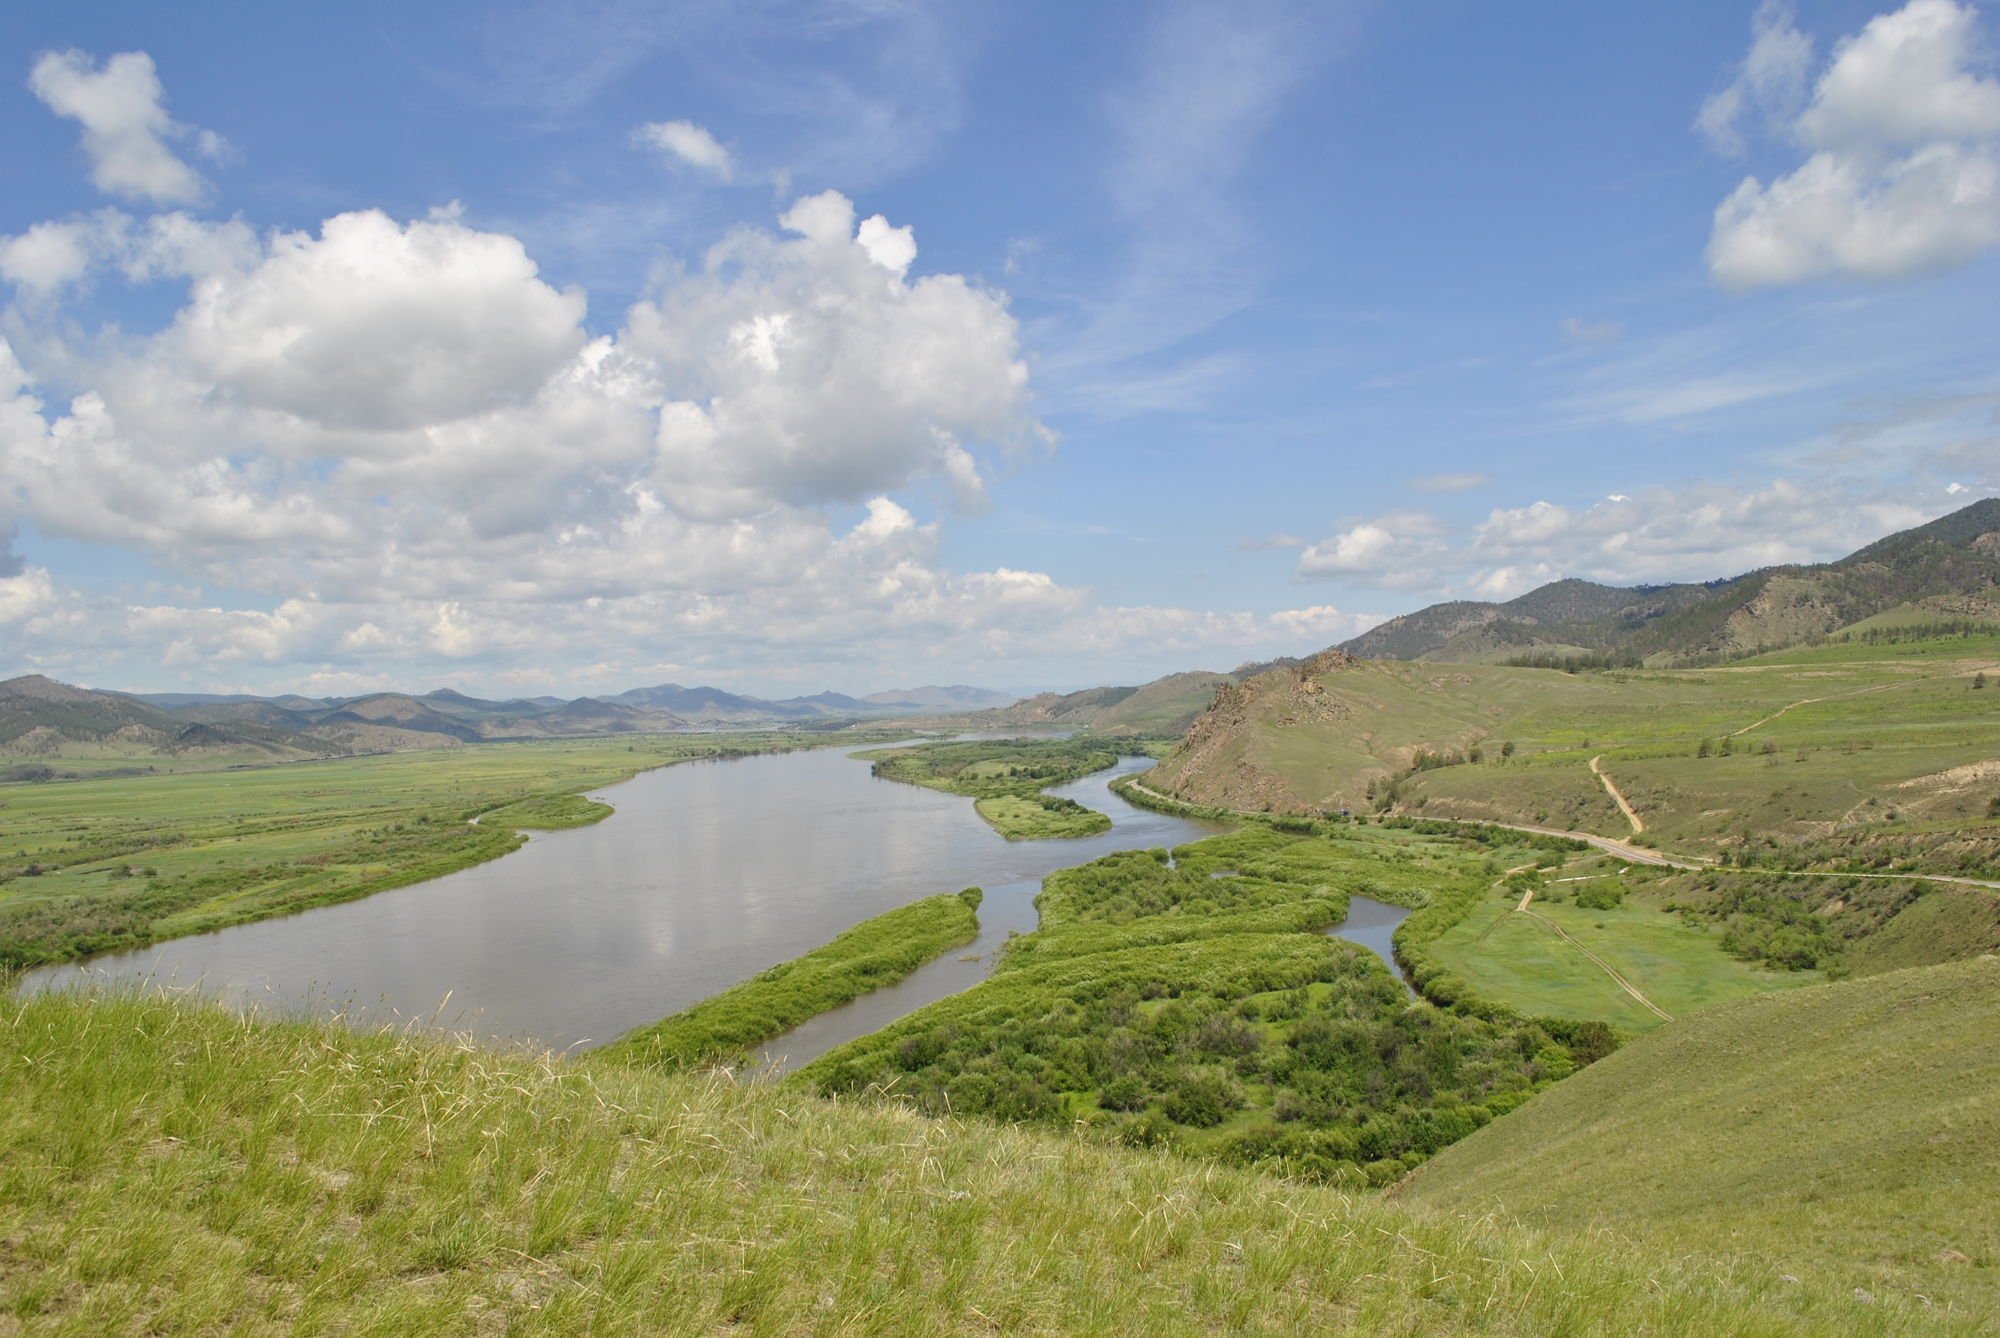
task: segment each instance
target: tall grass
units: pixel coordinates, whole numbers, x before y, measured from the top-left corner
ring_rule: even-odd
[[[128,996],[0,1002],[0,1318],[37,1332],[674,1333],[827,1331],[849,1333],[1485,1332],[1538,1334],[1892,1332],[1938,1317],[1790,1284],[1758,1262],[1636,1252],[1605,1236],[1558,1241],[1492,1219],[1437,1216],[1142,1151],[828,1101],[714,1078],[627,1072],[315,1024],[251,1022],[201,1004]]]

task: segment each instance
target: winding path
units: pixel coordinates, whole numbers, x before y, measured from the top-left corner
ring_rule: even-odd
[[[1916,872],[1873,872],[1830,870],[1804,870],[1736,869],[1708,860],[1671,855],[1634,846],[1628,842],[1581,831],[1487,819],[1461,819],[1428,815],[1424,820],[1473,827],[1493,827],[1580,841],[1630,863],[1685,870],[1774,874],[1779,872],[1787,876],[1894,879],[1925,881],[2000,891],[2000,881]],[[1166,804],[1184,803],[1134,780],[1130,786]],[[1263,815],[1251,810],[1222,810],[1247,819]]]
[[[1947,674],[1925,674],[1842,693],[1831,694],[1824,697],[1802,699],[1789,704],[1751,724],[1731,732],[1731,737],[1739,737],[1765,725],[1800,707],[1903,687],[1940,678],[1964,678],[2000,670],[2000,666],[1980,666]]]
[[[1590,770],[1597,776],[1605,789],[1629,822],[1635,836],[1643,833],[1645,829],[1644,822],[1607,773],[1602,770],[1600,765],[1602,758],[1601,754],[1592,758],[1589,763]]]

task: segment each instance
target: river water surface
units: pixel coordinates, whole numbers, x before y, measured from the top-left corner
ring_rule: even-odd
[[[839,749],[672,765],[596,793],[618,811],[594,827],[537,835],[515,854],[441,878],[351,902],[32,973],[22,985],[30,991],[94,980],[153,981],[288,1013],[344,1010],[361,1022],[421,1021],[490,1038],[567,1048],[602,1044],[813,948],[869,917],[934,893],[984,887],[979,941],[922,969],[902,985],[822,1018],[818,1032],[787,1038],[787,1050],[802,1061],[854,1027],[870,1031],[920,1003],[977,983],[1009,931],[1034,928],[1033,896],[1045,874],[1119,850],[1179,845],[1220,828],[1138,809],[1107,791],[1108,780],[1152,765],[1142,757],[1052,791],[1109,814],[1112,831],[1077,840],[1007,842],[978,818],[969,799],[871,777],[869,766]]]

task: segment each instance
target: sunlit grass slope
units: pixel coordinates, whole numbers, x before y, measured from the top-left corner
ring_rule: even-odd
[[[1993,866],[2000,779],[2000,654],[1989,638],[1947,638],[1888,646],[1827,645],[1710,669],[1585,671],[1319,658],[1227,688],[1145,783],[1182,800],[1242,810],[1382,809],[1429,816],[1535,823],[1625,838],[1633,831],[1589,767],[1595,756],[1643,818],[1646,838],[1665,849],[1699,853],[1786,848],[1825,864],[1855,867],[1919,864],[1929,872],[1976,872]]]
[[[0,1328],[59,1333],[285,1331],[379,1334],[509,1332],[1062,1332],[1681,1333],[1892,1332],[1938,1322],[1941,1312],[1788,1283],[1762,1263],[1706,1260],[1688,1246],[1650,1255],[1575,1236],[1558,1243],[1499,1222],[1454,1220],[1150,1152],[982,1125],[927,1120],[883,1104],[840,1105],[769,1087],[578,1066],[310,1024],[250,1023],[210,1007],[160,1000],[43,998],[0,1005]],[[1959,1310],[1955,1327],[1973,1332],[1980,1318]]]
[[[1726,954],[1716,936],[1636,899],[1611,908],[1590,909],[1568,901],[1538,901],[1530,914],[1518,911],[1510,901],[1489,899],[1438,939],[1432,950],[1440,964],[1465,979],[1477,994],[1529,1015],[1607,1021],[1628,1034],[1651,1030],[1664,1020],[1622,989],[1609,972],[1613,971],[1674,1019],[1740,995],[1792,988],[1818,979],[1815,973],[1771,970]]]
[[[1498,1207],[1531,1223],[1616,1229],[1646,1247],[1730,1251],[1762,1258],[1812,1284],[1888,1298],[1927,1297],[1935,1310],[1994,1318],[2000,1299],[2000,1072],[2000,960],[1986,957],[1745,999],[1660,1028],[1445,1151],[1406,1182],[1397,1197],[1408,1203],[1470,1214]]]

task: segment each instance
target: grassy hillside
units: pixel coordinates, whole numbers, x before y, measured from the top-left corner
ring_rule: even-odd
[[[1992,1316],[2000,1300],[2000,1216],[1992,1192],[2000,1180],[2000,1045],[1994,1044],[1993,1019],[2000,1014],[2000,959],[1982,958],[1739,1001],[1654,1032],[1439,1155],[1400,1188],[1400,1202],[1471,1214],[1498,1205],[1532,1223],[1599,1225],[1649,1245],[1755,1254],[1808,1282],[1890,1298],[1927,1297],[1934,1313]]]
[[[1182,800],[1231,808],[1285,811],[1388,808],[1429,815],[1549,824],[1623,838],[1633,830],[1589,764],[1594,757],[1639,813],[1649,842],[1699,853],[1809,849],[1823,863],[1891,868],[1911,853],[1932,872],[1972,871],[2000,866],[2000,767],[2000,638],[1933,638],[1916,642],[1803,649],[1724,668],[1570,673],[1547,669],[1352,660],[1336,652],[1226,688],[1146,784]]]
[[[1409,1209],[1168,1156],[697,1077],[670,1077],[344,1031],[339,1025],[260,1024],[185,1002],[0,998],[0,1064],[10,1095],[0,1106],[0,1326],[75,1333],[297,1330],[392,1334],[479,1332],[936,1332],[1801,1333],[1976,1332],[1992,1309],[1926,1310],[1885,1289],[1878,1304],[1859,1304],[1845,1286],[1784,1281],[1777,1266],[1677,1246],[1654,1253]]]

